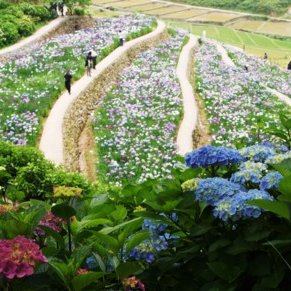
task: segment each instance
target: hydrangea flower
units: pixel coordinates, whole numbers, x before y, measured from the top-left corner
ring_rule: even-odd
[[[197,187],[200,181],[200,179],[198,178],[193,178],[195,179],[191,179],[184,182],[181,186],[182,190],[185,191],[194,191]]]
[[[260,183],[260,190],[264,191],[269,189],[274,188],[278,189],[279,184],[283,177],[279,172],[274,172],[276,171],[268,173],[265,177],[263,177]]]
[[[186,165],[192,168],[207,167],[213,165],[233,165],[241,162],[245,159],[241,156],[238,150],[228,149],[224,147],[219,147],[208,145],[201,148],[190,153],[185,157]]]
[[[138,279],[134,276],[131,277],[123,279],[122,283],[125,288],[125,291],[137,290],[144,291],[145,291],[145,287],[143,283]]]
[[[244,189],[241,185],[233,183],[225,179],[216,177],[214,178],[210,178],[202,179],[198,185],[194,193],[196,200],[203,202],[207,202],[206,203],[213,206],[219,201],[226,197],[233,196],[233,195],[238,193]]]
[[[153,236],[139,244],[139,245],[131,250],[127,257],[132,258],[138,261],[140,260],[144,260],[148,263],[153,263],[155,260],[155,254],[160,251],[168,249],[168,243],[165,237],[161,235],[153,235]]]
[[[258,199],[272,200],[273,199],[268,193],[254,189],[247,192],[239,192],[231,197],[226,197],[220,201],[216,203],[215,209],[214,207],[213,211],[213,215],[218,218],[224,221],[228,221],[230,219],[236,221],[242,218],[257,218],[262,214],[262,209],[256,206],[248,205],[246,202],[251,200]]]
[[[0,240],[0,255],[1,259],[0,264],[0,274],[3,274],[6,278],[11,279],[15,277],[20,278],[34,274],[34,269],[33,269],[37,262],[47,262],[47,260],[40,250],[38,245],[31,240],[21,236],[15,238],[10,240]]]
[[[240,154],[245,157],[255,162],[260,162],[264,163],[266,160],[267,159],[275,155],[275,151],[274,149],[267,146],[261,145],[254,145],[252,146],[243,148],[240,150]]]
[[[50,212],[47,212],[44,218],[40,221],[39,225],[45,226],[49,228],[50,228],[56,232],[61,232],[62,228],[62,224],[66,222],[62,219],[54,215]],[[38,227],[37,227],[35,231],[38,235],[43,236],[45,235],[45,231]]]
[[[241,170],[254,170],[262,172],[266,171],[268,167],[267,166],[267,165],[263,163],[250,161],[247,161],[243,163],[239,166],[240,171]]]
[[[276,164],[281,162],[287,159],[291,159],[291,151],[287,152],[283,154],[280,154],[272,156],[265,160],[266,164]]]
[[[247,169],[243,170],[233,173],[230,179],[231,182],[240,184],[244,186],[248,183],[257,184],[259,184],[263,176],[262,172],[257,170],[251,170]]]

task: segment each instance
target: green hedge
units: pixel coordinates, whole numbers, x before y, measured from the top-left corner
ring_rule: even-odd
[[[46,7],[42,5],[34,5],[29,3],[23,2],[18,5],[12,4],[6,1],[0,0],[0,47],[8,46],[16,42],[21,38],[31,35],[35,30],[37,24],[47,21],[53,18],[54,14]]]

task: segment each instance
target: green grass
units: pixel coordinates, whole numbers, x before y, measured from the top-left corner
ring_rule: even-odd
[[[174,22],[168,21],[167,23],[172,26],[176,26],[184,28],[196,35],[201,36],[203,31],[205,30],[208,37],[241,48],[245,47],[246,51],[261,57],[263,56],[264,52],[267,52],[271,61],[285,68],[287,64],[291,59],[291,40],[281,40],[253,33],[238,31],[234,29],[227,27],[211,25],[199,25],[191,24],[183,22]]]

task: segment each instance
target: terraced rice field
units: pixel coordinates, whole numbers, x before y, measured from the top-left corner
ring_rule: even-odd
[[[231,25],[232,28],[258,32],[268,34],[282,35],[286,36],[291,37],[291,21],[290,23],[282,22],[272,22],[258,21],[243,20],[236,22]]]
[[[150,10],[149,13],[154,15],[161,16],[161,15],[170,13],[179,12],[187,9],[187,8],[180,6],[176,5],[172,5],[170,6],[164,7],[153,10]]]
[[[160,3],[147,3],[149,4],[145,4],[138,6],[132,7],[131,10],[134,11],[138,11],[143,12],[148,10],[155,9],[168,6],[168,4]]]
[[[177,12],[165,15],[162,17],[165,18],[179,19],[183,20],[196,16],[207,13],[209,13],[209,10],[197,9],[187,9],[189,10],[180,11],[182,12]]]
[[[202,22],[218,22],[223,23],[232,19],[234,19],[241,16],[239,14],[223,13],[219,13],[213,12],[211,13],[210,13],[198,16],[188,19],[188,21],[193,21],[193,22],[197,21]]]
[[[120,8],[128,8],[132,6],[148,3],[148,1],[138,0],[129,0],[125,1],[117,2],[112,3],[112,6]]]
[[[257,34],[253,33],[238,31],[229,27],[218,26],[212,25],[199,25],[191,24],[184,22],[176,22],[168,21],[169,24],[176,27],[181,27],[188,30],[192,31],[193,34],[201,36],[204,30],[206,32],[207,36],[217,40],[246,50],[246,52],[262,57],[265,51],[267,52],[270,60],[274,63],[279,65],[284,68],[286,67],[288,63],[291,58],[291,41],[287,40],[281,40]]]

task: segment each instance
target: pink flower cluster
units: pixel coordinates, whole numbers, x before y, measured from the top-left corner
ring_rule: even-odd
[[[50,228],[56,232],[61,232],[62,228],[62,225],[65,221],[62,219],[58,217],[57,217],[50,212],[47,212],[44,218],[40,221],[39,225],[45,226],[49,228]],[[38,235],[44,236],[46,232],[38,227],[35,231]]]
[[[10,240],[0,240],[0,274],[3,274],[6,278],[11,279],[15,277],[20,278],[34,274],[34,267],[38,261],[41,262],[47,262],[46,257],[42,253],[38,245],[31,240],[21,236],[15,238]]]
[[[129,291],[136,290],[145,291],[145,287],[143,283],[138,279],[134,276],[131,277],[123,279],[122,283],[125,288],[125,291]]]

